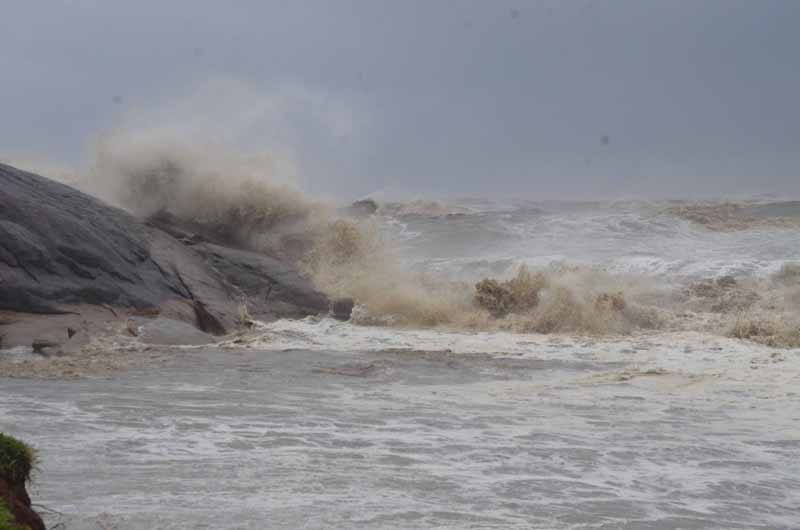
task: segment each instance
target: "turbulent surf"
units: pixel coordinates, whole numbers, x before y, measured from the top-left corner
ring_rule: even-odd
[[[269,156],[238,155],[217,145],[192,146],[178,141],[140,135],[116,134],[99,141],[90,169],[72,183],[144,217],[170,216],[205,234],[293,262],[328,295],[355,299],[354,325],[477,331],[503,330],[524,333],[565,333],[591,336],[632,334],[652,330],[696,331],[756,341],[779,347],[800,347],[800,246],[800,202],[767,200],[721,201],[546,201],[475,197],[395,201],[367,198],[348,208],[305,194],[282,179]]]

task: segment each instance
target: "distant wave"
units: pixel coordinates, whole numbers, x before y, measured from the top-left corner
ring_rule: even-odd
[[[727,202],[721,203],[691,204],[669,207],[666,212],[679,218],[687,220],[710,230],[725,232],[765,228],[800,229],[800,202],[794,201],[760,204],[736,203]]]

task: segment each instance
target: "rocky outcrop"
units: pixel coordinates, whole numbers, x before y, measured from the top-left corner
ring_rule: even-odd
[[[53,349],[53,338],[23,333],[15,322],[24,321],[30,329],[32,313],[49,319],[62,314],[67,327],[73,330],[90,329],[98,312],[123,319],[126,311],[146,312],[191,323],[206,334],[221,335],[236,329],[243,305],[257,318],[298,317],[328,312],[329,300],[289,265],[277,259],[245,249],[228,248],[175,228],[170,231],[167,220],[158,225],[144,223],[133,216],[74,189],[37,175],[0,164],[0,335],[3,349],[19,345],[31,346],[36,339],[41,350]],[[73,338],[65,328],[57,332],[59,344]]]

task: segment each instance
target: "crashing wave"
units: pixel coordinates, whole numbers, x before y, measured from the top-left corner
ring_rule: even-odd
[[[277,167],[269,156],[243,157],[206,146],[198,149],[181,142],[112,136],[99,144],[93,170],[82,180],[82,187],[141,216],[170,215],[203,235],[274,255],[297,264],[321,290],[334,297],[352,297],[357,305],[353,320],[354,324],[402,327],[436,327],[465,330],[589,334],[628,334],[643,330],[666,329],[710,331],[777,345],[798,346],[798,328],[792,315],[800,313],[800,266],[788,266],[768,279],[721,277],[675,285],[643,274],[606,272],[587,266],[544,265],[534,270],[523,267],[510,277],[487,277],[478,282],[457,280],[445,270],[435,274],[420,273],[403,264],[392,242],[383,236],[386,218],[413,216],[436,220],[475,212],[469,208],[430,201],[378,204],[378,216],[354,216],[305,194],[279,178]],[[670,213],[716,230],[734,230],[755,226],[792,226],[800,220],[787,214],[791,209],[762,205],[724,203],[671,206]]]

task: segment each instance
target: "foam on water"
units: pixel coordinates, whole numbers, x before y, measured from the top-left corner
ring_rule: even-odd
[[[469,333],[364,328],[328,319],[264,323],[249,342],[176,352],[174,364],[101,379],[78,381],[0,381],[0,428],[34,441],[43,460],[33,492],[40,503],[64,515],[47,514],[48,523],[63,522],[71,529],[306,528],[445,528],[640,529],[644,528],[785,529],[796,527],[800,485],[798,430],[800,350],[783,351],[692,332],[598,339],[501,333]]]
[[[306,350],[311,351],[370,352],[392,351],[451,352],[458,354],[485,354],[500,357],[510,356],[527,359],[554,360],[597,358],[609,363],[634,361],[641,371],[665,370],[690,374],[711,374],[750,381],[754,384],[796,380],[800,372],[800,348],[779,350],[754,343],[697,332],[653,332],[631,336],[592,337],[558,334],[550,335],[503,332],[462,332],[434,330],[416,330],[358,326],[332,319],[311,317],[301,320],[282,320],[271,323],[260,323],[250,337],[220,343],[221,348],[244,348],[265,351]],[[780,370],[773,371],[765,368],[776,367]]]

